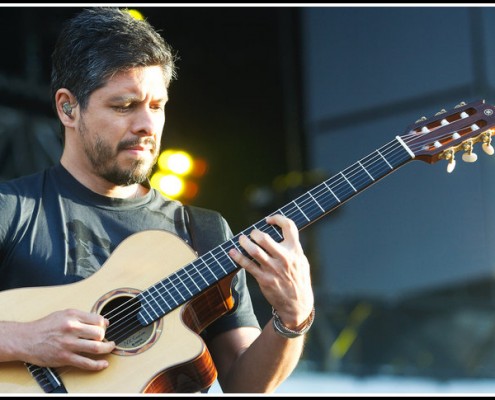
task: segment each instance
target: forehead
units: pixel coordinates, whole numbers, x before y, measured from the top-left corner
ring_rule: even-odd
[[[114,96],[149,97],[163,99],[167,99],[167,88],[165,76],[161,67],[157,66],[150,66],[148,67],[138,67],[119,72],[110,77],[106,82],[104,86],[94,92],[94,94],[104,96]]]

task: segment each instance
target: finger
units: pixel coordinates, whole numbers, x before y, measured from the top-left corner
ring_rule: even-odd
[[[75,344],[75,348],[72,349],[76,353],[83,353],[97,355],[108,354],[116,347],[115,342],[111,341],[99,341],[93,340],[79,339]]]
[[[70,360],[69,364],[75,367],[86,370],[93,371],[99,371],[108,368],[109,364],[108,360],[104,359],[94,359],[78,354],[73,354]]]
[[[105,328],[109,325],[109,321],[101,315],[96,313],[79,312],[81,313],[78,316],[79,321],[86,324],[98,326]]]
[[[68,312],[74,313],[77,322],[74,322],[72,327],[74,331],[77,336],[85,339],[96,340],[100,341],[104,339],[107,326],[109,321],[102,316],[98,314],[94,313],[89,313],[77,310],[71,310]]]
[[[78,327],[76,335],[81,338],[84,339],[96,341],[103,341],[106,332],[106,328],[104,327],[93,325],[83,324],[85,323],[79,323],[79,327]]]
[[[280,214],[275,214],[266,218],[266,223],[273,225],[278,225],[282,229],[282,233],[285,241],[289,239],[293,242],[299,241],[299,231],[294,221],[291,219]]]
[[[280,243],[274,240],[270,235],[259,230],[253,230],[250,236],[252,240],[257,246],[258,252],[253,252],[252,254],[261,264],[270,262],[270,258],[279,258],[283,255],[284,251]]]
[[[256,229],[251,232],[250,238],[244,236],[240,237],[239,243],[250,256],[260,264],[268,263],[270,259],[269,249],[276,245],[273,239],[267,234]]]
[[[247,270],[251,274],[256,277],[260,272],[260,266],[257,262],[250,258],[246,256],[240,251],[235,248],[229,249],[229,256],[241,267]],[[241,235],[239,242],[244,242],[245,240],[250,241]]]

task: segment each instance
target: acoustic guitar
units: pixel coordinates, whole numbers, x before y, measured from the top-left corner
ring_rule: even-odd
[[[117,347],[110,355],[101,356],[108,359],[110,366],[103,371],[90,372],[71,367],[49,368],[18,362],[0,363],[0,393],[157,393],[196,392],[209,388],[217,377],[215,366],[199,332],[234,306],[229,284],[239,268],[228,255],[229,248],[236,248],[244,253],[238,243],[239,236],[250,232],[254,228],[262,230],[279,242],[283,239],[280,229],[268,224],[263,219],[200,257],[187,244],[173,234],[162,231],[145,231],[134,234],[120,244],[99,271],[83,281],[61,286],[11,289],[0,293],[0,320],[23,321],[35,320],[62,308],[75,308],[100,313],[111,321],[105,339],[116,341]],[[332,211],[354,196],[410,161],[419,160],[429,163],[446,160],[448,173],[455,168],[455,153],[464,151],[462,158],[468,162],[476,161],[473,145],[480,142],[484,151],[491,155],[495,152],[491,144],[495,119],[495,108],[480,100],[468,104],[462,103],[449,112],[443,110],[430,118],[422,118],[406,129],[405,133],[273,212],[282,214],[293,220],[300,230]]]

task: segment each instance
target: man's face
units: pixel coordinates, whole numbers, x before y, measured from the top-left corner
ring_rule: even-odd
[[[168,94],[161,68],[157,66],[136,68],[119,73],[109,79],[105,86],[91,93],[86,110],[82,111],[78,127],[79,141],[83,148],[83,155],[87,158],[85,162],[93,173],[116,185],[128,185],[145,181],[157,159],[160,148],[160,142],[165,120],[165,105],[168,99]]]

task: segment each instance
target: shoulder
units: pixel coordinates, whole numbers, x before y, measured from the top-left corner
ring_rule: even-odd
[[[2,202],[15,201],[19,199],[23,199],[26,201],[33,200],[39,197],[43,186],[49,173],[48,169],[28,175],[0,182],[0,198]]]
[[[217,211],[196,206],[186,205],[184,207],[187,227],[192,240],[193,246],[200,255],[206,252],[216,246],[226,241],[232,237],[232,233],[228,224],[221,214]]]

